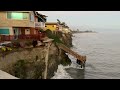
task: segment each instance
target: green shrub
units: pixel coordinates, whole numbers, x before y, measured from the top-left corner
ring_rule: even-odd
[[[50,38],[54,39],[54,42],[57,43],[62,43],[62,41],[61,41],[59,36],[54,33],[50,30],[49,29],[45,31],[46,35]]]
[[[22,79],[26,78],[26,69],[25,64],[26,64],[25,60],[19,60],[14,66],[14,70],[15,76],[21,78]]]

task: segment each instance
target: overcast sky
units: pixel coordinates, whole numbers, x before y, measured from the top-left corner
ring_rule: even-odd
[[[120,11],[39,11],[39,13],[44,14],[48,16],[47,19],[48,22],[56,22],[58,18],[61,22],[65,22],[69,25],[67,26],[85,26],[93,28],[109,28],[116,29],[120,29]]]

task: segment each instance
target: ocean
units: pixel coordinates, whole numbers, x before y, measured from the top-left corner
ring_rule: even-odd
[[[80,68],[80,67],[76,62],[76,58],[68,54],[69,58],[71,59],[72,63],[70,66],[65,66],[59,65],[58,68],[57,72],[55,72],[55,75],[50,79],[120,79],[120,32],[114,32],[105,31],[107,32],[89,33],[79,33],[73,34],[73,47],[71,49],[78,53],[82,55],[86,55],[87,57],[87,59],[86,64],[84,69]]]

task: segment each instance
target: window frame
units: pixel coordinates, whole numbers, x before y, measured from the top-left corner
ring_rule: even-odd
[[[28,19],[16,19],[8,18],[8,13],[10,12],[6,12],[6,19],[9,20],[21,20],[19,21],[24,20],[29,20],[30,18],[29,19],[30,16],[28,12]],[[25,12],[20,12],[23,13]],[[11,11],[10,13],[12,13]]]
[[[31,22],[36,22],[35,19],[36,21],[36,19],[33,13],[29,13],[29,18]],[[34,20],[32,21],[31,19],[31,15],[33,15]]]
[[[8,30],[7,34],[6,33],[2,34],[4,33],[0,33],[1,35],[10,35],[10,29],[8,28],[0,28],[0,29],[4,30]]]

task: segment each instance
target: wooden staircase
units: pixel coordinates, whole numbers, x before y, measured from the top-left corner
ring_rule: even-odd
[[[86,56],[79,55],[77,52],[75,52],[69,48],[64,45],[65,44],[57,43],[58,47],[68,53],[76,58],[77,58],[77,60],[81,62],[81,65],[85,66],[84,65],[86,61]]]

